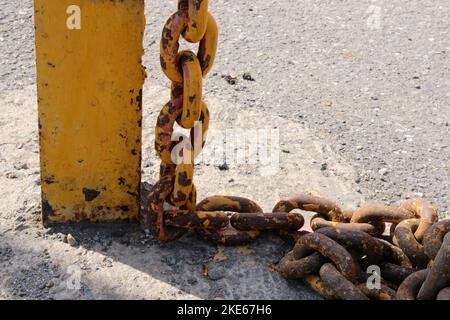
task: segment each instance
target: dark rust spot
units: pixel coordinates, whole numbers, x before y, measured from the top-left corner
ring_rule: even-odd
[[[54,210],[48,201],[43,197],[42,202],[42,217],[44,225],[49,221],[49,217],[54,215]]]
[[[140,89],[139,92],[138,96],[136,96],[136,101],[138,104],[138,109],[141,110],[142,108],[143,99],[142,96],[142,89]]]
[[[192,184],[192,180],[188,178],[187,172],[181,172],[178,176],[178,183],[182,186],[190,186]]]
[[[53,176],[48,177],[44,178],[44,182],[47,184],[51,184],[55,183],[55,177]]]
[[[94,200],[95,199],[99,196],[101,192],[93,189],[83,188],[83,193],[85,197],[85,200],[89,202]]]

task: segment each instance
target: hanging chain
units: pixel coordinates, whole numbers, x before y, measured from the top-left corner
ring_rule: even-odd
[[[161,161],[159,178],[149,194],[146,223],[157,239],[161,241],[172,241],[182,236],[189,230],[194,229],[204,240],[223,245],[243,245],[255,240],[261,233],[270,231],[274,232],[293,245],[293,250],[286,254],[277,267],[283,277],[290,279],[301,279],[314,290],[325,297],[336,299],[450,299],[450,219],[439,221],[439,215],[436,209],[424,200],[407,200],[400,207],[368,206],[352,212],[342,210],[340,206],[325,198],[303,194],[276,204],[271,213],[264,213],[257,203],[245,198],[226,196],[213,196],[205,199],[197,204],[197,192],[193,181],[195,159],[205,144],[209,123],[209,111],[202,94],[202,80],[212,68],[217,50],[218,30],[215,20],[208,10],[208,0],[179,0],[177,11],[168,20],[163,28],[160,51],[162,69],[172,83],[170,100],[160,112],[155,129],[155,150]],[[190,42],[199,44],[197,55],[191,51],[179,51],[179,41],[181,37]],[[310,222],[312,232],[300,230],[306,221],[303,216],[294,209],[315,212]],[[189,137],[174,138],[174,124],[190,131]],[[374,267],[379,268],[373,270],[379,279],[379,285],[367,285],[370,277],[366,271]]]

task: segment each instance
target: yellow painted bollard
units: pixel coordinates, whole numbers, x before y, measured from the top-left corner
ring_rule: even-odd
[[[144,9],[144,0],[34,0],[36,39],[36,55],[37,75],[43,220],[44,224],[84,220],[101,221],[134,220],[138,218],[141,160],[142,88],[146,72],[140,63],[143,53],[143,34],[145,26]]]

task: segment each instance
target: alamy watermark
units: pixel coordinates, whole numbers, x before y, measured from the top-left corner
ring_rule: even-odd
[[[371,30],[381,30],[383,26],[383,12],[381,6],[380,6],[376,4],[372,4],[367,8],[366,12],[367,20],[366,18],[366,23],[367,27]],[[375,3],[375,0],[371,2]]]
[[[71,5],[67,7],[66,13],[69,15],[66,21],[66,25],[69,30],[80,30],[81,28],[81,9],[79,6],[75,5]]]
[[[379,290],[381,287],[381,270],[379,266],[375,265],[372,265],[367,268],[366,274],[370,274],[367,279],[366,283],[366,287],[370,290],[377,289]]]
[[[67,274],[69,275],[65,283],[68,290],[73,290],[73,291],[82,289],[81,288],[81,281],[82,271],[80,267],[76,265],[70,265],[67,269]]]

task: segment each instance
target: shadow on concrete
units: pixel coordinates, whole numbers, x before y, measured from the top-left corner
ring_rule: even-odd
[[[288,281],[281,277],[274,267],[291,247],[278,237],[274,235],[266,234],[253,243],[243,247],[230,247],[222,248],[208,243],[200,239],[192,232],[184,236],[177,241],[168,243],[161,243],[153,238],[151,234],[138,224],[120,223],[105,224],[101,223],[78,223],[51,226],[51,233],[72,234],[83,248],[97,252],[109,258],[115,263],[119,262],[127,265],[146,274],[150,277],[163,282],[181,291],[180,295],[188,294],[201,299],[213,299],[217,298],[232,299],[318,299],[319,297],[298,281]],[[157,298],[160,287],[155,285],[155,293],[149,295]],[[171,298],[161,294],[163,298]],[[139,297],[139,291],[135,295]]]

